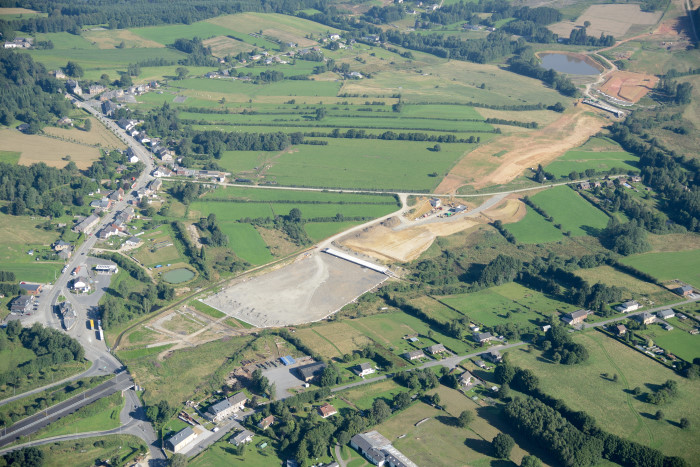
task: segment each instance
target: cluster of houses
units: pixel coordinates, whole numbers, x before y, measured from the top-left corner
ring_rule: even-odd
[[[13,40],[4,42],[4,49],[30,49],[33,45],[33,38],[29,37],[17,37]]]
[[[84,89],[81,87],[78,80],[68,79],[65,84],[67,92],[76,96],[84,96],[90,98],[96,97],[98,95],[104,92],[107,88],[100,84],[91,84]],[[55,70],[54,75],[58,78],[65,78],[65,73],[59,70]]]
[[[577,187],[582,190],[588,190],[594,188],[606,187],[607,188],[614,188],[615,184],[613,180],[608,179],[601,181],[595,181],[591,182],[587,181],[580,182]],[[634,188],[628,183],[638,183],[642,181],[642,177],[638,175],[634,175],[627,178],[622,177],[618,179],[619,183],[623,186],[627,188]]]
[[[219,422],[231,416],[244,409],[247,397],[243,392],[239,392],[210,406],[204,414],[209,420],[215,423]],[[198,434],[190,425],[166,439],[166,445],[172,452],[176,453],[181,451],[192,443],[197,438]],[[237,445],[248,442],[252,439],[253,433],[245,430],[231,438],[230,442]],[[192,418],[188,416],[188,423],[195,423]]]
[[[61,260],[67,261],[72,255],[73,250],[73,246],[69,243],[62,240],[57,240],[52,246],[52,248],[56,253]]]
[[[114,235],[126,235],[127,231],[127,224],[134,218],[134,207],[128,206],[116,216],[114,222],[104,227],[98,234],[98,238],[102,239],[106,239]]]
[[[403,354],[402,353],[402,357],[409,361],[414,361],[426,357],[426,353],[434,357],[439,355],[443,353],[450,353],[443,344],[436,344],[427,347],[422,350],[409,351]]]

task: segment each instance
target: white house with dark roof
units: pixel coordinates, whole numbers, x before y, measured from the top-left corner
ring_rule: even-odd
[[[573,326],[574,325],[582,323],[592,312],[585,310],[581,309],[567,314],[561,319],[568,324]]]
[[[668,308],[668,309],[661,310],[657,312],[657,317],[661,319],[667,319],[675,317],[675,313],[672,309]]]
[[[361,453],[368,461],[377,466],[402,467],[416,467],[418,466],[392,445],[389,440],[376,431],[371,431],[358,434],[351,438],[350,444],[352,448]]]
[[[473,336],[474,341],[480,343],[486,343],[496,338],[489,332],[482,333],[476,332],[475,332]]]
[[[424,350],[431,355],[436,355],[445,352],[447,352],[447,350],[443,344],[437,344],[425,348]]]
[[[248,430],[244,429],[244,430],[238,433],[234,436],[229,439],[229,443],[233,444],[236,446],[250,442],[251,442],[254,435],[254,433]]]
[[[247,398],[243,392],[240,392],[230,397],[222,400],[214,404],[208,408],[207,413],[213,422],[217,422],[243,409]]]
[[[359,376],[363,377],[373,373],[375,372],[375,370],[371,365],[369,362],[365,362],[358,365],[354,367],[353,371]]]
[[[624,302],[616,307],[614,308],[617,310],[624,313],[630,312],[638,310],[641,306],[637,301],[633,300],[629,300]]]

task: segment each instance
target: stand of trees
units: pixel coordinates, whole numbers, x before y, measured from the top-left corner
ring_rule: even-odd
[[[613,36],[602,33],[600,37],[598,38],[586,35],[586,27],[582,28],[574,28],[570,33],[568,43],[572,45],[584,45],[598,47],[609,47],[615,44],[615,40]]]
[[[62,95],[63,85],[57,80],[49,75],[43,65],[34,62],[30,55],[23,53],[19,53],[6,49],[0,49],[0,125],[10,125],[16,119],[26,123],[30,126],[25,132],[33,134],[39,132],[44,125],[56,118],[61,118],[67,115],[71,105]]]

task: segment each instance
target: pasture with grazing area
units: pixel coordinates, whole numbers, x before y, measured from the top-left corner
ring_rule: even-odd
[[[562,240],[564,236],[561,230],[556,228],[553,223],[548,221],[538,213],[531,208],[527,206],[527,212],[524,218],[517,222],[505,225],[505,229],[514,235],[517,241],[526,244],[536,244],[553,242]]]
[[[527,327],[539,326],[548,322],[549,317],[557,312],[564,313],[576,310],[575,306],[551,298],[514,282],[472,293],[446,296],[439,298],[442,302],[458,310],[473,320],[487,326],[494,326],[499,324],[514,323]]]
[[[655,253],[647,253],[626,257],[620,261],[624,264],[629,265],[649,274],[661,281],[668,281],[674,279],[679,279],[696,287],[700,287],[700,268],[697,267],[700,263],[700,250],[692,250],[690,251],[669,252]]]
[[[532,202],[545,211],[548,215],[553,217],[554,223],[561,224],[564,231],[570,231],[572,236],[596,235],[602,229],[606,227],[608,220],[608,216],[583,198],[568,186],[560,186],[542,191],[531,197]]]
[[[585,150],[585,146],[579,150],[569,151],[559,158],[546,166],[546,171],[551,173],[558,177],[563,177],[567,176],[572,172],[580,173],[584,172],[588,169],[592,169],[598,172],[604,172],[614,168],[621,169],[626,172],[631,170],[638,171],[638,157],[624,151]]]
[[[523,349],[509,351],[511,361],[514,365],[532,370],[539,379],[543,392],[563,401],[574,411],[583,410],[595,419],[606,431],[657,449],[667,455],[684,457],[690,463],[700,455],[700,445],[696,442],[700,426],[700,409],[693,399],[700,388],[700,381],[683,378],[654,360],[596,331],[575,334],[574,341],[585,346],[591,356],[586,363],[571,366],[555,364],[539,356],[539,352],[528,352]],[[661,406],[644,402],[644,396],[636,397],[632,392],[636,386],[647,392],[668,380],[677,382],[679,395]],[[679,429],[678,423],[681,417],[687,417],[691,422],[691,428],[686,430]],[[665,420],[655,420],[654,415],[660,408],[665,415]],[[616,382],[602,376],[606,373],[610,375],[617,374],[620,379]]]
[[[645,296],[654,302],[657,306],[678,300],[677,296],[666,289],[652,283],[643,281],[617,270],[610,266],[601,266],[593,268],[574,270],[574,274],[584,279],[590,284],[594,284],[600,282],[609,286],[615,286],[620,287],[626,290],[625,296],[637,298],[641,296]]]

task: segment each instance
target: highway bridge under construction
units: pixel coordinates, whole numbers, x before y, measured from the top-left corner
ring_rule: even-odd
[[[355,257],[337,250],[330,248],[326,248],[322,250],[325,253],[361,266],[375,271],[389,276],[393,276],[389,268],[384,266],[378,265]]]

